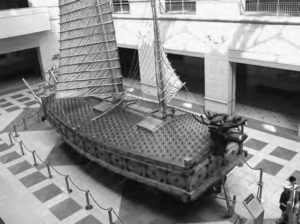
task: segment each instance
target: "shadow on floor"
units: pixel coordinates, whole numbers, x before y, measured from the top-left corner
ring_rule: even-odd
[[[225,201],[221,201],[206,195],[204,195],[194,202],[186,204],[165,193],[153,188],[129,179],[114,173],[86,159],[80,155],[65,143],[62,143],[53,148],[46,160],[52,160],[51,164],[55,166],[70,165],[79,165],[86,176],[88,176],[105,187],[122,196],[119,213],[119,215],[126,223],[135,224],[160,224],[185,223],[206,222],[231,220],[230,218],[226,218],[226,213],[227,211]]]

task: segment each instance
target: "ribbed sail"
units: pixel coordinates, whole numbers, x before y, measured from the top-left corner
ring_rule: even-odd
[[[182,87],[184,85],[176,74],[169,61],[163,49],[161,49],[162,53],[163,66],[163,70],[165,81],[164,79],[165,89],[165,99],[167,103],[171,100]]]
[[[56,98],[77,97],[104,94],[113,94],[123,92],[123,88],[118,51],[117,47],[110,3],[108,0],[60,0],[60,53],[58,77],[58,81],[56,87]]]
[[[148,58],[140,60],[140,65],[144,68],[147,73],[147,76],[144,81],[146,84],[153,85],[156,83],[155,68],[154,64],[149,63],[149,61],[155,63],[154,42],[154,35],[152,31],[154,29],[152,28],[153,24],[149,23],[145,29],[140,35],[139,42],[139,54]],[[167,104],[184,85],[176,74],[169,61],[163,49],[161,47],[160,51],[162,63],[162,68],[164,80],[163,80],[165,88],[164,87],[165,95],[165,100]],[[151,52],[152,58],[147,55]]]

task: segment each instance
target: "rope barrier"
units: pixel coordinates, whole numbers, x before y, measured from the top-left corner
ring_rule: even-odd
[[[19,137],[19,136],[17,132],[17,127],[25,126],[24,127],[24,129],[27,129],[26,123],[26,119],[31,119],[35,117],[36,114],[39,120],[40,115],[38,110],[37,112],[30,115],[21,119],[23,120],[17,123],[13,126],[13,132],[8,133],[11,146],[13,146],[14,142],[18,143],[20,147],[21,153],[24,157],[24,154],[25,156],[24,149],[28,151],[28,152],[32,154],[34,163],[33,165],[36,166],[38,165],[36,159],[37,158],[42,164],[46,164],[46,166],[50,180],[53,177],[51,172],[51,168],[58,174],[65,178],[66,185],[68,194],[72,192],[72,189],[70,189],[69,182],[70,181],[75,188],[82,192],[85,192],[85,195],[87,204],[85,208],[88,210],[93,208],[94,207],[90,204],[89,195],[93,201],[101,210],[108,211],[109,219],[109,224],[113,224],[112,218],[112,214],[114,214],[121,223],[121,224],[125,224],[122,220],[112,208],[106,208],[101,206],[96,200],[90,192],[89,190],[85,190],[81,188],[71,179],[69,175],[64,174],[59,171],[52,165],[50,161],[46,162],[37,154],[35,150],[31,150],[26,146],[22,140],[20,141],[16,138]]]
[[[18,143],[20,143],[20,140],[19,142],[11,132],[11,135],[14,141]]]
[[[43,160],[39,157],[41,156],[37,156],[39,155],[35,152],[36,157],[39,159],[42,164],[47,164],[46,161]]]
[[[79,185],[76,185],[74,181],[69,177],[70,182],[74,185],[72,186],[74,186],[79,190],[83,192],[87,192],[89,190],[84,190],[81,188],[77,186]]]
[[[125,224],[121,219],[116,213],[113,209],[114,216],[115,215],[122,224]]]
[[[23,121],[20,121],[16,123],[16,126],[19,127],[23,126]]]
[[[57,170],[55,167],[50,164],[48,165],[58,174],[64,177],[67,177],[69,175],[66,175]]]
[[[257,196],[256,196],[260,203],[261,201],[262,203],[262,198],[263,182],[263,169],[261,168],[254,168],[248,164],[248,163],[245,159],[244,157],[243,160],[245,163],[250,169],[260,171],[260,175],[259,180],[257,184],[258,185]]]
[[[96,205],[101,209],[107,211],[109,210],[109,208],[105,208],[99,205],[91,193],[89,193],[90,196]]]
[[[30,150],[22,141],[23,146],[28,152],[32,153],[34,151]]]

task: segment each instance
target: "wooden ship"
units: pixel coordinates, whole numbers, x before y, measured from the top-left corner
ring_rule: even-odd
[[[170,106],[169,102],[184,84],[180,80],[172,68],[161,45],[159,30],[156,18],[156,4],[154,0],[151,1],[153,17],[153,42],[155,61],[155,71],[157,94],[157,101],[130,95],[124,90],[110,2],[106,0],[60,0],[60,51],[58,72],[57,77],[52,75],[53,81],[36,90],[28,85],[36,99],[41,104],[46,119],[72,148],[85,157],[112,171],[175,196],[187,203],[196,199],[208,190],[220,185],[221,181],[226,179],[226,174],[241,162],[246,153],[243,149],[243,143],[247,136],[243,132],[243,128],[246,123],[244,118],[218,114],[205,113],[205,115],[199,115]]]

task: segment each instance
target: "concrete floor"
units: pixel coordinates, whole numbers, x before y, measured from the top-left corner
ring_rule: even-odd
[[[0,217],[7,223],[25,224],[44,223],[108,223],[108,212],[98,208],[94,201],[90,198],[92,204],[94,208],[90,210],[85,210],[86,203],[85,192],[81,190],[89,190],[100,206],[107,208],[112,207],[125,224],[206,223],[233,223],[234,219],[227,219],[225,201],[209,197],[202,197],[190,204],[184,204],[163,193],[113,173],[90,162],[79,156],[68,146],[61,141],[59,135],[45,122],[38,121],[37,116],[27,120],[27,130],[23,130],[21,123],[23,117],[31,117],[39,106],[33,102],[33,98],[26,90],[0,95],[0,183]],[[248,127],[246,131],[249,136],[244,147],[249,153],[248,164],[256,168],[264,168],[263,208],[265,209],[265,223],[271,223],[280,216],[278,202],[284,180],[290,175],[295,175],[300,181],[300,143],[298,138],[289,138],[280,136],[280,133],[274,134]],[[236,214],[251,221],[251,217],[242,202],[251,192],[256,196],[259,173],[245,165],[241,167],[236,167],[228,176],[227,184],[231,194],[237,196]],[[25,156],[21,156],[20,146],[16,144],[10,148],[8,134],[12,129],[13,124],[17,124],[20,136],[16,139],[22,140],[29,150],[34,150],[43,161],[51,161],[51,165],[60,172],[69,175],[80,190],[70,183],[73,193],[67,194],[64,177],[52,170],[53,178],[49,180],[46,165],[32,166],[33,160],[31,153],[26,152]]]

